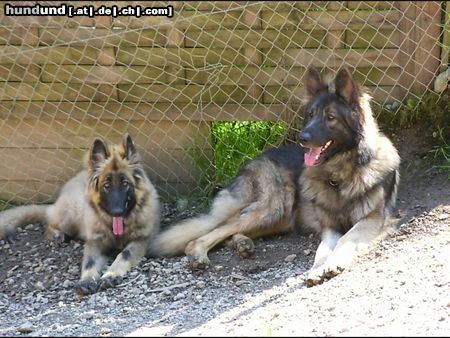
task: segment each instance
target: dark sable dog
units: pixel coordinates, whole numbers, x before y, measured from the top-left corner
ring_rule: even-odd
[[[87,169],[79,173],[64,185],[55,203],[51,205],[31,205],[14,208],[0,213],[0,239],[10,237],[18,227],[35,222],[47,223],[47,236],[60,234],[70,237],[77,237],[85,241],[81,278],[75,289],[81,295],[93,293],[100,289],[112,287],[120,283],[127,271],[138,263],[145,253],[151,239],[159,230],[159,204],[157,192],[147,176],[141,164],[141,158],[137,152],[130,136],[126,134],[121,145],[109,147],[100,138],[94,141],[88,154]],[[112,264],[106,270],[108,256],[112,253],[118,254]]]
[[[209,263],[207,254],[210,249],[228,238],[243,258],[251,254],[254,248],[251,238],[288,231],[296,225],[321,232],[322,240],[317,251],[314,264],[306,276],[306,283],[311,286],[339,273],[350,265],[357,255],[365,251],[383,235],[390,224],[389,217],[395,202],[398,182],[400,158],[391,142],[380,132],[372,115],[368,96],[362,92],[346,69],[339,71],[334,81],[334,92],[316,69],[308,69],[305,86],[310,97],[306,106],[306,119],[304,128],[299,135],[301,145],[292,145],[269,150],[248,163],[230,186],[220,191],[213,201],[210,212],[195,218],[185,220],[157,236],[152,246],[152,253],[170,255],[184,252],[189,256],[193,269],[204,269]]]

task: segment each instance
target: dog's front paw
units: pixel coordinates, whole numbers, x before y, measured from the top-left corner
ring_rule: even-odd
[[[319,268],[312,269],[307,272],[304,279],[304,282],[307,287],[310,287],[321,284],[324,282],[325,276],[323,268],[319,267]]]
[[[234,242],[235,247],[237,252],[241,258],[247,258],[251,256],[254,252],[255,248],[253,241],[249,238],[245,236],[241,236],[241,237],[235,239]]]
[[[102,276],[99,282],[99,289],[102,290],[103,290],[114,287],[122,283],[123,279],[121,276],[111,275],[105,275],[103,276]]]
[[[328,279],[332,278],[336,276],[345,270],[345,268],[338,265],[334,265],[326,267],[325,271],[325,275]]]
[[[15,241],[17,237],[17,233],[13,231],[7,231],[6,233],[2,234],[0,234],[0,240],[4,240],[8,243],[13,244]]]
[[[191,268],[195,271],[200,271],[204,270],[208,267],[210,263],[209,259],[207,255],[207,251],[200,245],[197,244],[196,241],[192,241],[187,244],[185,251],[185,253],[189,259],[190,264]]]
[[[189,256],[188,255],[191,268],[196,271],[202,271],[207,269],[210,264],[210,262],[207,256],[199,256],[195,255],[197,256]]]
[[[92,279],[88,279],[90,280],[81,280],[77,283],[75,287],[75,291],[81,296],[83,296],[95,293],[98,291],[98,282]]]
[[[341,255],[333,254],[328,258],[323,267],[323,270],[327,278],[332,278],[338,275],[348,268],[350,265],[352,261],[349,257],[351,255]]]

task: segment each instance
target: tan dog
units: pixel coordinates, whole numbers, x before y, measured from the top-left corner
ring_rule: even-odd
[[[159,231],[159,204],[157,192],[144,171],[141,160],[129,135],[125,135],[121,145],[109,147],[100,138],[94,141],[89,152],[87,163],[87,169],[79,173],[64,185],[56,202],[51,205],[33,205],[17,207],[0,213],[0,238],[5,238],[11,235],[17,227],[36,222],[48,223],[47,234],[52,235],[60,233],[70,237],[76,237],[85,241],[81,277],[76,289],[80,295],[93,293],[100,289],[112,287],[120,283],[127,271],[141,260],[151,239]],[[109,253],[118,253],[112,265],[106,268]]]

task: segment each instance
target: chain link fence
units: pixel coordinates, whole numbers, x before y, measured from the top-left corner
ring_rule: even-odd
[[[395,115],[410,97],[419,103],[432,89],[437,76],[447,69],[449,48],[448,2],[360,1],[233,2],[229,1],[153,2],[12,1],[1,3],[0,27],[0,198],[5,204],[53,201],[63,183],[83,167],[82,158],[95,136],[99,136],[111,142],[119,142],[124,132],[130,133],[143,157],[149,174],[164,199],[195,195],[204,196],[231,176],[240,164],[269,145],[291,137],[301,122],[298,112],[303,96],[303,76],[307,67],[313,65],[332,73],[346,65],[358,80],[368,88],[374,99],[374,107]],[[436,97],[448,94],[440,88]]]

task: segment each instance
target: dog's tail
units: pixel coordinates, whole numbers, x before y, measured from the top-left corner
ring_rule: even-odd
[[[21,206],[9,209],[1,212],[0,215],[0,239],[5,239],[9,240],[13,238],[17,228],[30,224],[37,223],[42,223],[46,221],[46,211],[49,205],[39,205],[35,204],[33,205]]]
[[[234,197],[230,194],[229,190],[225,189],[220,192],[213,202],[209,213],[193,218],[182,221],[172,226],[168,229],[158,234],[152,242],[146,256],[168,256],[182,254],[187,244],[191,241],[206,234],[214,229],[245,205],[244,201]]]

